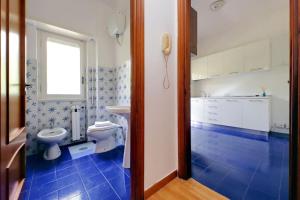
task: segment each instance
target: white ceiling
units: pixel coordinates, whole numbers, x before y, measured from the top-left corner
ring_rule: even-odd
[[[255,21],[262,19],[270,15],[274,12],[282,10],[283,11],[288,12],[289,8],[289,0],[225,0],[225,4],[223,8],[218,11],[212,12],[209,7],[211,3],[216,0],[192,0],[192,7],[197,10],[198,14],[198,38],[202,39],[210,36],[211,35],[220,34],[225,31],[240,25],[241,24],[249,23]]]

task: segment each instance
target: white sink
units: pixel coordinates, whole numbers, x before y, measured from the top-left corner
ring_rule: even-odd
[[[126,114],[130,113],[130,106],[106,106],[106,110],[112,113],[117,114]]]
[[[123,167],[126,168],[130,168],[130,139],[131,135],[130,130],[130,115],[131,107],[129,106],[106,106],[106,110],[114,114],[123,116],[124,117],[125,117],[128,123],[128,129],[126,135],[125,145],[123,161]]]

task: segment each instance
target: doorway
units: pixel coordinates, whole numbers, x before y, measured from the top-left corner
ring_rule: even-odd
[[[190,9],[192,4],[189,2],[183,1],[179,1],[179,42],[179,58],[178,76],[179,83],[178,88],[179,114],[181,110],[183,114],[179,116],[179,176],[186,179],[191,177],[192,174],[193,158],[198,159],[198,161],[205,161],[205,159],[198,158],[191,152],[191,148],[193,148],[193,142],[198,136],[198,140],[201,143],[198,149],[203,155],[207,152],[208,146],[203,147],[209,143],[212,144],[217,141],[214,141],[203,138],[205,134],[203,133],[196,134],[198,129],[191,128],[190,124],[192,119],[190,115],[192,114],[192,118],[196,118],[195,117],[194,113],[190,113],[191,106],[195,106],[194,101],[190,102],[191,93],[192,93],[190,86],[190,80],[196,78],[191,76],[191,66],[194,66],[190,62],[190,52],[191,47],[189,46],[190,38],[193,34],[188,32],[193,29],[190,29],[190,23],[193,23],[191,11]],[[297,34],[294,29],[296,24],[297,18],[295,12],[295,8],[297,8],[298,2],[296,1],[292,1],[289,10],[291,18],[290,19],[290,27],[287,40],[285,40],[287,44],[291,40],[291,54],[290,67],[287,71],[287,76],[290,80],[285,78],[284,84],[287,84],[286,92],[291,91],[287,99],[287,105],[290,101],[290,107],[288,116],[291,121],[286,123],[281,127],[290,127],[290,131],[289,138],[285,137],[284,139],[280,138],[279,141],[283,141],[285,150],[280,152],[284,152],[285,158],[285,171],[285,183],[283,184],[286,192],[282,199],[287,199],[288,197],[287,193],[289,193],[290,198],[294,199],[296,194],[295,186],[297,188],[297,182],[291,175],[296,173],[297,169],[295,163],[293,151],[294,153],[298,147],[295,145],[295,141],[297,132],[295,128],[298,126],[292,125],[297,123],[296,118],[295,117],[297,113],[293,112],[293,107],[297,105],[298,101],[295,97],[295,93],[293,93],[297,84],[297,79],[295,79],[295,71],[298,67],[295,61],[297,58],[295,54],[297,46],[293,38],[295,38]],[[217,127],[209,127],[207,131],[215,132],[213,131],[220,132],[233,133],[233,130],[228,130],[226,124],[222,124],[222,126],[216,128],[224,128],[227,130],[219,130],[213,129]],[[222,155],[224,148],[219,154],[222,158],[219,158],[216,154],[208,156],[211,158],[215,157],[217,161],[222,161],[223,158],[229,160],[232,162],[235,162],[230,158],[225,157],[229,154]],[[230,142],[234,141],[232,136],[224,135],[218,135],[218,134],[214,137],[222,137],[222,136],[231,138]],[[274,161],[270,161],[269,166],[277,167],[278,166],[274,163],[278,161],[272,160]],[[239,163],[243,162],[243,157],[236,155],[236,158],[240,158]],[[222,169],[217,167],[221,172],[220,174],[216,175],[216,177],[220,178],[222,173]],[[222,142],[213,147],[222,148]],[[201,43],[198,47],[198,51],[201,46],[205,49],[205,44]],[[274,135],[270,134],[268,140],[273,140]],[[266,169],[269,167],[264,165],[266,171],[269,173],[272,169]],[[206,182],[205,177],[203,176],[198,178]],[[216,190],[217,186],[210,185],[212,188]],[[196,105],[199,105],[201,108],[201,102],[196,102]],[[242,138],[249,135],[240,135],[239,138]],[[210,149],[215,153],[219,150],[214,149]],[[255,180],[255,176],[251,176],[251,180]],[[236,94],[230,95],[226,95],[231,98]],[[232,81],[228,80],[226,84],[230,84]],[[235,143],[229,147],[229,149],[233,148]],[[263,185],[263,181],[256,181],[259,183]],[[202,166],[208,164],[201,162]],[[225,123],[233,123],[230,120]],[[212,95],[203,95],[205,96],[209,96],[210,99]],[[207,184],[209,187],[209,180],[207,180]],[[217,104],[215,101],[210,104]],[[274,149],[282,147],[276,146]],[[194,99],[195,101],[199,101],[199,99]],[[221,141],[226,140],[224,137]],[[268,150],[272,149],[272,145]],[[233,138],[238,138],[237,135]],[[278,139],[276,134],[275,139]],[[215,107],[217,105],[210,105]],[[226,105],[225,109],[229,107]],[[235,109],[239,107],[234,106]],[[221,53],[219,52],[212,52],[215,53]],[[192,1],[195,3],[198,1]],[[224,7],[225,9],[226,5],[225,3]],[[288,74],[290,70],[292,72]],[[205,81],[199,81],[204,83]],[[196,109],[192,109],[193,112]],[[290,170],[288,171],[288,165]],[[182,23],[184,20],[185,24]],[[250,129],[248,126],[247,130]],[[229,4],[231,2],[226,2]],[[231,53],[229,51],[228,55]],[[216,88],[215,92],[218,90]],[[197,117],[202,117],[200,116],[195,116]],[[205,9],[208,7],[202,8]],[[251,160],[250,158],[247,160]],[[233,186],[233,182],[231,182]],[[225,185],[224,183],[221,185]],[[229,79],[233,77],[228,78]]]
[[[12,53],[17,53],[20,49],[20,61],[19,65],[13,66],[18,68],[20,73],[14,72],[20,76],[20,83],[18,86],[18,90],[20,93],[19,102],[10,102],[11,99],[4,95],[8,89],[1,84],[1,111],[1,136],[1,194],[3,199],[16,198],[21,194],[20,198],[25,197],[26,199],[26,191],[30,184],[26,184],[34,180],[30,178],[30,170],[25,174],[25,153],[26,152],[35,148],[29,148],[25,149],[24,143],[26,134],[23,130],[19,133],[14,135],[9,134],[10,129],[6,128],[6,118],[8,110],[4,109],[9,105],[12,109],[12,105],[18,105],[13,108],[18,110],[20,113],[20,118],[14,118],[22,121],[12,125],[16,126],[19,125],[25,125],[25,109],[23,104],[25,104],[25,95],[24,90],[25,86],[29,89],[33,85],[25,85],[25,37],[25,1],[5,1],[1,1],[1,11],[6,14],[2,16],[1,30],[3,30],[5,34],[1,35],[2,42],[6,40],[4,36],[12,36],[9,31],[9,27],[14,28],[20,28],[20,45],[17,43],[10,43],[16,47]],[[131,137],[129,137],[131,144],[130,154],[131,158],[129,164],[131,165],[127,175],[131,180],[131,184],[127,184],[121,185],[121,188],[117,189],[118,185],[114,189],[113,182],[109,182],[108,177],[104,177],[110,186],[109,186],[119,199],[142,199],[144,194],[144,170],[143,165],[144,161],[143,156],[144,146],[143,134],[144,130],[143,127],[144,122],[143,118],[144,114],[144,101],[143,97],[144,91],[144,77],[143,64],[144,52],[143,45],[144,41],[143,24],[143,1],[138,1],[132,0],[127,2],[130,9],[130,11],[127,16],[130,22],[127,27],[129,31],[128,37],[130,41],[125,41],[130,44],[129,57],[131,61],[131,78],[127,79],[132,83],[126,88],[131,88],[131,99],[127,99],[131,106],[130,108],[131,118],[130,122],[131,126]],[[57,39],[51,41],[55,46],[60,45],[72,51],[71,49],[76,50],[76,48],[80,46],[80,52],[83,52],[81,48],[82,41],[84,38],[83,34],[78,38],[79,35],[58,28],[55,32],[50,34]],[[6,12],[6,8],[10,8],[11,5],[12,10],[20,15],[20,27],[10,25],[5,23],[8,16],[12,16],[10,12]],[[46,173],[44,181],[41,179],[41,183],[43,184],[51,179],[51,170],[47,175],[47,167],[55,163],[50,161],[49,160],[50,165],[41,170]],[[53,26],[45,26],[41,23],[34,22],[32,21],[34,25],[39,26],[38,31],[49,31]],[[3,79],[7,73],[5,72],[6,62],[1,68],[1,83],[6,82],[10,84],[9,79]],[[52,106],[44,112],[54,112],[59,115],[57,108],[61,105],[58,102],[57,107]],[[71,169],[65,172],[67,173],[59,172],[62,176],[58,177],[56,176],[60,175],[56,173],[56,166],[54,175],[55,174],[56,178],[63,178],[68,173],[72,173]],[[80,94],[74,99],[83,97],[85,88],[79,86]],[[131,194],[126,192],[124,196],[120,195],[125,185],[127,191],[131,186]],[[14,175],[10,174],[6,166],[10,166],[15,170]],[[52,119],[50,125],[51,126],[57,126],[57,121]],[[86,191],[87,186],[81,176],[81,178],[77,180],[82,182]],[[85,72],[80,68],[81,63],[78,62],[78,72],[80,73]],[[5,61],[6,55],[2,54],[1,58],[2,64]],[[1,51],[3,54],[8,46],[4,45]],[[7,152],[13,152],[13,150],[17,151],[12,156],[8,155]],[[116,42],[119,43],[123,42],[117,35]],[[65,183],[71,185],[77,181],[76,177],[72,182]],[[47,93],[48,90],[44,90],[44,97],[48,98]],[[53,184],[58,188],[66,184]],[[75,110],[79,110],[85,106],[75,107]],[[69,121],[71,116],[61,120],[65,121]],[[115,70],[108,70],[108,74],[114,73]],[[56,51],[52,51],[53,55],[59,56]],[[32,73],[27,73],[26,76],[31,78]],[[69,110],[68,106],[64,106],[67,113]],[[35,65],[31,62],[27,62],[27,65]],[[107,4],[115,4],[111,2],[105,1]],[[94,180],[94,182],[101,181],[99,178],[98,180]],[[37,14],[41,10],[37,8]],[[80,82],[81,84],[84,82],[82,78]],[[42,120],[36,120],[43,124]],[[54,193],[58,191],[54,187]],[[63,33],[69,32],[65,36]],[[31,110],[26,110],[28,114]],[[70,35],[71,34],[72,39],[69,39]],[[92,37],[90,41],[94,42]],[[51,52],[49,48],[47,53]],[[32,66],[30,67],[33,69],[36,67]],[[52,57],[48,53],[47,56]],[[71,86],[75,86],[76,82]],[[35,184],[39,181],[35,180]],[[79,187],[77,191],[81,191]],[[44,192],[43,188],[40,192]],[[61,195],[65,192],[61,191]],[[117,163],[115,163],[117,168],[118,168]],[[28,97],[27,101],[31,99]],[[41,104],[48,104],[45,102]],[[64,159],[63,156],[59,158]],[[26,124],[27,127],[30,124]],[[68,142],[66,139],[64,142]],[[62,147],[63,149],[68,147]],[[121,149],[115,149],[118,151]],[[121,154],[119,157],[123,157]],[[52,158],[51,156],[46,158]],[[69,27],[64,27],[68,29]]]

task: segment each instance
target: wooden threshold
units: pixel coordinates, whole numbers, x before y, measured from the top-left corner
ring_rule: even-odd
[[[168,199],[177,200],[229,200],[226,197],[216,192],[192,179],[187,180],[187,181],[182,179],[176,178],[169,183],[164,187],[156,193],[147,199],[150,200],[164,200]]]
[[[150,188],[145,191],[145,199],[149,198],[150,196],[154,194],[161,189],[170,182],[177,177],[177,170],[174,171],[164,178],[150,187]]]

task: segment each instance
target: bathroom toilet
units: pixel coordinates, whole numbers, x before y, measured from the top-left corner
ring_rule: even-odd
[[[100,153],[109,151],[115,148],[116,148],[116,143],[115,138],[113,134],[115,134],[118,128],[120,128],[120,125],[109,122],[111,123],[105,126],[99,127],[98,127],[94,125],[88,127],[87,133],[88,141],[95,141],[96,143],[96,148],[95,153]]]
[[[59,157],[61,154],[60,147],[59,149],[58,143],[60,143],[67,135],[67,131],[63,128],[55,128],[51,129],[44,129],[37,134],[37,136],[38,140],[48,145],[48,146],[43,155],[44,159],[49,160],[53,160]]]

